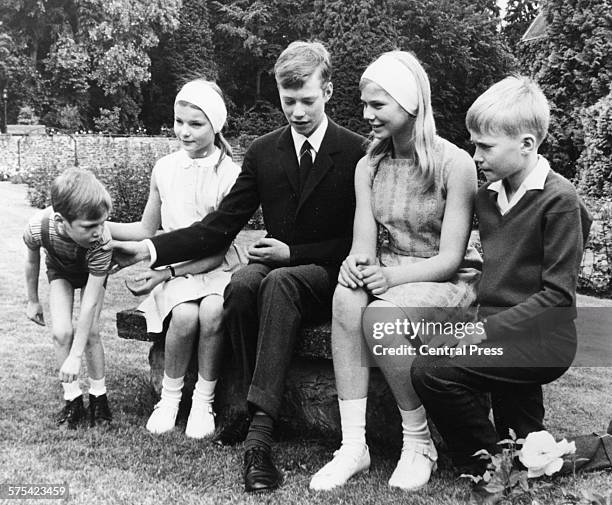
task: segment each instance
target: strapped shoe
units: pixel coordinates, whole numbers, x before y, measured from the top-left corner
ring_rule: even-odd
[[[190,438],[201,439],[213,435],[215,430],[215,414],[211,405],[213,404],[201,402],[193,402],[188,419],[185,431],[185,435]]]
[[[103,394],[99,396],[90,395],[89,396],[89,411],[90,425],[91,427],[95,426],[96,422],[103,421],[103,423],[110,423],[112,420],[112,415],[108,403],[107,395]]]
[[[56,417],[56,424],[59,426],[65,424],[70,429],[75,429],[81,420],[83,420],[86,416],[86,412],[83,403],[83,396],[81,395],[70,401],[66,400],[63,408]]]
[[[281,484],[282,478],[281,474],[274,465],[269,451],[261,447],[256,446],[246,451],[244,457],[243,476],[244,478],[245,492],[252,493],[257,493],[271,491],[278,488]]]
[[[389,486],[399,488],[408,491],[415,491],[425,486],[428,482],[432,472],[436,470],[438,457],[436,449],[432,441],[430,439],[428,443],[418,442],[407,444],[403,447],[399,461],[389,481]]]
[[[354,446],[348,446],[342,445],[333,455],[333,459],[319,470],[311,479],[309,487],[314,490],[329,490],[343,485],[352,477],[357,474],[362,472],[367,473],[371,463],[368,445],[364,445],[360,450]]]
[[[172,401],[161,399],[155,406],[153,411],[147,422],[146,429],[150,432],[156,434],[161,434],[169,431],[173,429],[175,425],[179,407],[179,401]]]

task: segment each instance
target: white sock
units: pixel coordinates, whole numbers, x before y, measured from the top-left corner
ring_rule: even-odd
[[[71,401],[78,397],[82,395],[82,391],[78,380],[71,382],[63,382],[61,383],[64,393],[64,400]]]
[[[431,439],[427,421],[426,413],[424,407],[421,405],[416,409],[408,411],[403,410],[398,406],[402,420],[402,427],[403,443],[404,447],[410,443],[418,442],[427,443]]]
[[[342,436],[342,446],[348,446],[357,447],[361,450],[366,444],[365,433],[366,419],[367,397],[354,400],[344,400],[338,399],[340,412]]]
[[[89,394],[97,397],[106,394],[105,377],[103,377],[100,379],[94,379],[89,376]]]
[[[176,378],[170,378],[164,371],[164,376],[162,382],[161,400],[165,400],[169,402],[175,403],[178,405],[182,396],[182,389],[184,385],[184,376]]]
[[[215,394],[215,389],[217,382],[217,380],[210,381],[205,379],[198,373],[198,381],[197,381],[193,392],[192,401],[194,403],[203,403],[212,404],[214,400]]]

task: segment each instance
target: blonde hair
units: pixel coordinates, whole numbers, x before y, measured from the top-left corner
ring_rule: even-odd
[[[321,83],[322,87],[331,81],[332,73],[332,67],[330,55],[326,48],[319,42],[294,41],[281,53],[276,62],[274,68],[274,72],[277,83],[284,88],[293,89],[297,89],[301,88],[311,75],[320,70]]]
[[[110,214],[112,207],[112,200],[107,190],[91,171],[80,168],[69,168],[56,177],[51,185],[51,201],[53,210],[59,214],[70,223],[77,219],[97,220],[106,213]]]
[[[220,131],[215,134],[214,141],[214,145],[220,149],[221,153],[217,162],[214,167],[215,172],[216,171],[226,156],[233,160],[233,152],[231,146]],[[201,81],[210,86],[213,90],[219,94],[222,100],[224,100],[223,92],[216,82],[207,80],[203,78],[198,78],[187,82]],[[177,103],[191,107],[200,111],[206,116],[208,121],[210,122],[210,120],[204,111],[196,105],[190,102],[183,100],[179,100]]]
[[[514,137],[526,132],[534,135],[539,146],[547,135],[550,117],[550,109],[547,99],[537,84],[529,78],[521,75],[511,75],[493,85],[477,98],[468,110],[466,117],[466,126],[468,130],[479,133],[502,133]]]
[[[434,148],[436,136],[436,130],[431,103],[431,93],[429,80],[425,71],[419,61],[413,53],[405,51],[391,51],[384,54],[394,57],[400,64],[405,65],[412,73],[415,79],[418,91],[417,96],[418,106],[413,126],[413,134],[414,146],[413,161],[418,172],[426,183],[425,188],[429,189],[433,185],[435,171]],[[382,159],[388,155],[391,155],[393,147],[391,137],[380,140],[372,140],[367,153],[374,165],[375,171]],[[365,81],[361,80],[360,85],[361,90]]]

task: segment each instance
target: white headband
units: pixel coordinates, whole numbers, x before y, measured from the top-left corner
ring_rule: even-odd
[[[180,101],[185,101],[196,106],[202,110],[210,122],[214,132],[216,133],[220,132],[227,118],[227,110],[224,102],[219,93],[212,88],[209,84],[202,80],[195,80],[189,82],[183,86],[176,96],[175,100],[175,104]]]
[[[367,79],[378,85],[392,97],[404,110],[413,115],[416,115],[418,110],[418,88],[416,80],[412,72],[400,61],[392,56],[387,54],[383,54],[365,69],[361,79]]]

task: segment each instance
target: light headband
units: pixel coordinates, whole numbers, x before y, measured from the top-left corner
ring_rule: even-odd
[[[175,105],[180,101],[185,101],[201,109],[210,122],[214,132],[219,133],[226,121],[227,117],[227,110],[223,100],[219,93],[212,88],[208,83],[202,80],[195,80],[189,82],[183,86],[176,96],[175,101]]]
[[[373,82],[379,86],[391,96],[404,110],[413,115],[416,115],[418,110],[418,88],[416,80],[411,70],[400,61],[392,56],[387,54],[383,54],[376,60],[366,68],[361,78],[369,80]]]

